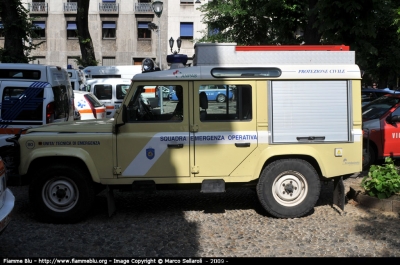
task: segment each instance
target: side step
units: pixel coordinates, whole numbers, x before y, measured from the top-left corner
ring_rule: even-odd
[[[201,187],[201,192],[204,193],[221,193],[225,192],[225,184],[224,180],[220,179],[212,179],[208,180],[203,180]]]

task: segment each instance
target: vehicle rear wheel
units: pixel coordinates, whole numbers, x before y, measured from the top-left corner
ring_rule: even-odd
[[[273,162],[262,171],[257,187],[257,192],[260,202],[266,211],[272,215],[279,218],[295,218],[303,216],[312,210],[319,197],[320,191],[320,180],[318,175],[314,168],[306,161],[299,159],[286,159]]]
[[[219,94],[216,99],[217,102],[220,103],[224,103],[226,100],[226,96],[222,94]]]
[[[71,223],[79,221],[84,218],[91,208],[95,198],[94,186],[91,180],[85,175],[81,169],[65,165],[54,165],[45,168],[35,176],[30,186],[29,193],[30,200],[38,217],[46,221],[61,223]]]

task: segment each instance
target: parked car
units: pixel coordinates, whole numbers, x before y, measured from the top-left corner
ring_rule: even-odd
[[[227,102],[226,101],[228,97],[229,100],[233,98],[233,94],[232,89],[228,88],[228,95],[227,93],[227,89],[225,85],[201,85],[200,88],[199,93],[204,92],[206,93],[208,101],[215,101],[221,103]],[[175,93],[175,91],[172,91],[169,96],[170,100],[175,101],[179,100],[178,99]]]
[[[6,170],[5,165],[2,159],[0,157],[0,235],[2,232],[10,222],[10,216],[14,207],[15,202],[15,198],[13,194],[7,187],[6,174]],[[0,148],[4,148],[6,146],[4,146]]]
[[[391,90],[388,88],[384,88],[386,89],[363,89],[361,90],[362,102],[362,106],[364,106],[370,102],[384,95],[389,94],[400,94],[400,91]]]
[[[395,158],[399,158],[400,156],[400,93],[396,94],[387,94],[377,99],[362,107],[363,135],[363,167],[367,168],[377,160],[389,156]]]
[[[105,105],[98,100],[97,97],[90,92],[82,91],[78,91],[74,90],[74,97],[75,109],[79,111],[81,119],[81,120],[94,119],[105,119],[106,117],[106,109]]]
[[[0,127],[3,129],[0,135],[0,146],[7,144],[6,139],[19,132],[22,128],[39,126],[46,124],[69,121],[73,121],[74,117],[73,92],[66,69],[56,66],[35,64],[15,63],[0,63],[0,104],[1,108],[0,115]]]
[[[88,86],[87,87],[89,92],[91,92],[106,106],[107,112],[106,111],[107,118],[113,118],[116,110],[119,109],[126,94],[129,89],[131,83],[131,79],[127,78],[98,78],[92,79],[87,81]],[[150,94],[154,99],[154,91]]]

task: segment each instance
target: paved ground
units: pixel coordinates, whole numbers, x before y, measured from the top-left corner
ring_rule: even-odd
[[[229,190],[224,194],[203,194],[191,191],[165,191],[152,195],[139,195],[116,192],[117,214],[111,218],[107,217],[106,200],[104,195],[97,196],[95,206],[87,219],[79,223],[66,225],[41,223],[36,220],[28,202],[28,187],[10,187],[16,197],[16,206],[13,219],[1,236],[0,257],[173,257],[342,257],[366,256],[379,257],[400,257],[400,217],[398,213],[386,213],[362,208],[352,201],[347,202],[344,212],[331,205],[332,183],[322,185],[321,197],[312,213],[305,217],[293,219],[278,219],[268,216],[261,207],[254,191],[245,188]],[[355,180],[349,178],[346,185]]]

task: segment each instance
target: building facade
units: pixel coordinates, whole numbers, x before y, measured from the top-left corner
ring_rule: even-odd
[[[171,53],[169,42],[172,36],[174,40],[173,50],[177,50],[176,41],[181,36],[182,42],[180,53],[187,54],[189,58],[193,56],[195,41],[201,38],[208,27],[202,23],[202,13],[196,9],[209,0],[160,0],[163,4],[163,10],[160,18],[154,13],[151,0],[90,0],[88,20],[89,20],[89,29],[94,46],[96,59],[100,65],[130,65],[141,64],[143,59],[149,57],[154,59],[157,63],[161,57],[162,70],[167,68],[166,56]],[[77,36],[76,27],[77,0],[27,0],[25,4],[30,16],[34,19],[33,23],[40,28],[37,32],[40,38],[31,40],[34,42],[44,41],[39,48],[29,54],[36,58],[32,63],[57,65],[65,67],[70,64],[73,68],[77,67],[76,60],[81,54]],[[4,47],[4,36],[0,36],[0,45]]]

